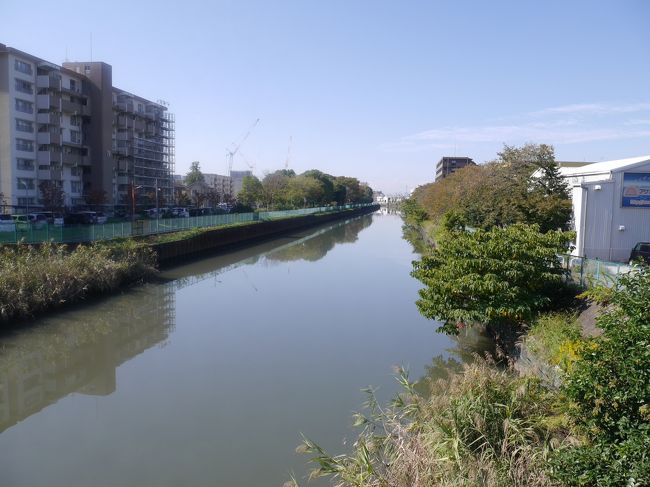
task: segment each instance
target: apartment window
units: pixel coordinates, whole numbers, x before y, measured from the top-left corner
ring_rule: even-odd
[[[82,175],[82,171],[80,167],[72,167],[70,170],[71,176],[80,176]]]
[[[27,190],[32,190],[35,188],[34,179],[32,178],[17,178],[17,187],[20,191],[20,189]]]
[[[138,103],[138,111],[139,113],[143,113],[144,109],[143,105],[140,103]]]
[[[32,83],[16,78],[15,81],[15,87],[16,91],[23,93],[29,94],[33,94],[33,87]]]
[[[89,65],[85,65],[84,68],[84,73],[86,76],[90,76],[91,72],[91,67]]]
[[[26,62],[22,61],[18,59],[15,59],[15,63],[14,66],[15,70],[21,72],[25,74],[31,75],[32,73],[32,65]]]
[[[34,142],[30,140],[18,138],[16,138],[16,149],[19,150],[23,151],[32,152],[34,151]]]
[[[15,102],[15,110],[24,113],[33,114],[34,112],[34,106],[32,102],[24,101],[26,100],[16,99]]]
[[[77,127],[81,126],[81,117],[77,115],[74,115],[70,117],[70,121],[71,125]]]
[[[34,131],[34,126],[33,122],[25,120],[20,119],[16,119],[16,130],[19,131],[33,133]]]
[[[70,90],[73,91],[77,91],[76,84],[76,80],[72,79],[70,79],[69,84]]]
[[[82,182],[80,181],[71,181],[71,192],[74,193],[81,193],[82,191]]]
[[[80,131],[72,130],[70,130],[70,141],[73,143],[80,144],[81,142],[81,135]]]
[[[35,198],[18,197],[18,205],[20,206],[24,206],[35,205]]]
[[[34,160],[30,159],[22,158],[17,158],[17,169],[20,170],[33,170],[34,168]]]

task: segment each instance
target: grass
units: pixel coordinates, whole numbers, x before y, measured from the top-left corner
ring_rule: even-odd
[[[29,245],[6,246],[0,247],[0,322],[8,323],[13,320],[27,318],[50,309],[81,300],[91,295],[114,291],[126,284],[143,279],[155,274],[155,260],[153,252],[145,245],[129,240],[119,242],[98,243],[91,245],[80,245],[72,250],[66,245],[46,243],[37,247]]]
[[[577,353],[578,346],[582,340],[581,328],[575,315],[570,313],[551,313],[541,315],[533,324],[526,335],[525,343],[531,353],[550,364],[560,366],[565,369],[578,358]]]
[[[557,414],[557,396],[534,379],[518,377],[509,371],[499,369],[488,361],[478,360],[450,378],[435,383],[430,398],[419,396],[405,374],[401,373],[399,379],[405,390],[388,407],[380,408],[370,391],[367,405],[369,414],[357,416],[356,424],[362,427],[350,454],[333,456],[306,438],[299,450],[310,455],[316,466],[310,477],[330,476],[336,486],[367,487],[481,486],[486,487],[515,486],[555,486],[546,471],[549,454],[558,446],[568,442],[568,434],[561,416]],[[294,479],[286,485],[298,486],[298,482]]]

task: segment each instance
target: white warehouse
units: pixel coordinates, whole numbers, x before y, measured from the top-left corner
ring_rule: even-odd
[[[574,254],[588,258],[620,262],[627,262],[633,247],[639,242],[650,242],[650,156],[594,163],[578,167],[561,167],[560,171],[567,181],[572,195],[574,223],[577,236]]]

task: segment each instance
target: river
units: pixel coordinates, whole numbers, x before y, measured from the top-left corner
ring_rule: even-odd
[[[205,258],[161,272],[161,280],[69,310],[55,313],[0,336],[0,483],[3,487],[140,486],[282,486],[292,472],[301,480],[308,470],[307,457],[294,453],[303,433],[335,454],[345,451],[344,438],[352,438],[351,417],[365,399],[360,389],[372,384],[383,401],[398,391],[392,368],[399,364],[409,367],[412,378],[438,374],[464,359],[458,342],[435,332],[436,324],[421,317],[414,304],[420,283],[410,277],[411,261],[419,256],[402,237],[400,217],[377,213],[282,237],[244,249]]]

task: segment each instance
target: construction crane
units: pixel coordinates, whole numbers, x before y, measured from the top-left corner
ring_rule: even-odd
[[[285,162],[284,169],[287,170],[289,166],[290,156],[291,156],[292,140],[292,136],[290,136],[289,141],[288,149],[287,152],[287,156]]]
[[[238,154],[249,168],[252,172],[254,172],[256,166],[254,162],[250,162],[250,158],[248,158],[240,149],[238,153]]]
[[[260,120],[258,117],[243,137],[238,144],[232,143],[232,149],[226,148],[227,152],[228,162],[228,166],[229,170],[228,175],[232,172],[233,162],[234,155],[238,152],[241,146],[246,140],[249,136]]]

